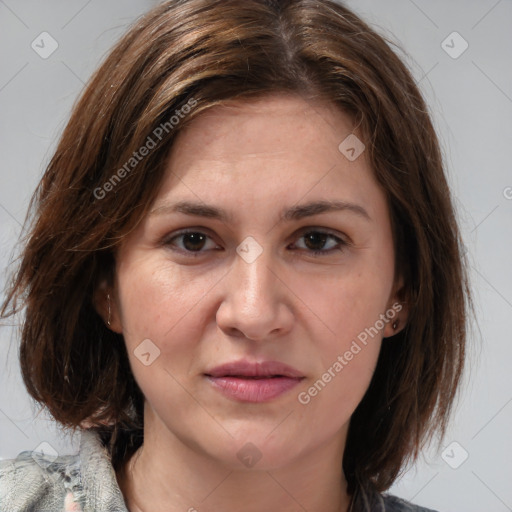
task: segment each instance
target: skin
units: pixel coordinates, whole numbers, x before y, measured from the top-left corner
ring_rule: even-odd
[[[298,393],[308,390],[361,333],[397,302],[402,282],[394,273],[394,249],[388,206],[384,194],[374,178],[364,153],[351,162],[337,148],[352,131],[351,118],[329,105],[308,101],[297,96],[278,94],[253,101],[213,107],[196,118],[179,135],[169,155],[165,176],[152,209],[117,251],[115,284],[98,292],[98,311],[107,319],[106,292],[112,299],[110,328],[124,335],[134,376],[145,396],[145,442],[117,477],[130,511],[295,511],[300,510],[347,511],[350,502],[341,465],[350,417],[366,392],[375,368],[382,339],[396,333],[390,320],[307,405],[299,402]],[[305,377],[297,387],[266,403],[243,403],[223,396],[203,376],[208,368],[243,358],[274,360],[296,367]],[[364,207],[370,219],[347,210],[326,212],[298,220],[278,221],[281,209],[316,200],[344,200]],[[201,202],[225,209],[233,218],[222,220],[171,212],[163,206],[179,200]],[[250,235],[262,247],[262,253],[249,264],[235,250]],[[147,338],[161,351],[150,365],[143,365],[133,351]],[[236,453],[250,441],[262,457],[251,468],[243,465]],[[176,234],[186,227],[208,235],[202,243]],[[336,237],[307,244],[305,233],[330,231]],[[395,318],[405,325],[405,308]],[[315,256],[313,249],[325,252]],[[339,238],[350,245],[339,245]]]

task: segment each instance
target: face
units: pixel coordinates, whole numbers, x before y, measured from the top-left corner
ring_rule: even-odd
[[[165,176],[151,211],[125,240],[117,254],[111,328],[124,335],[133,373],[146,399],[145,428],[231,467],[240,467],[240,453],[261,454],[258,468],[278,468],[325,446],[342,453],[348,422],[371,381],[383,337],[393,334],[391,317],[398,318],[393,242],[387,202],[363,154],[350,160],[337,147],[353,131],[350,118],[329,105],[308,102],[295,96],[277,95],[254,101],[215,107],[200,115],[180,133],[169,155]],[[247,364],[229,369],[217,367],[239,361]]]

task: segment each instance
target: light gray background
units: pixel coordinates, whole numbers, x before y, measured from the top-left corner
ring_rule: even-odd
[[[441,140],[464,239],[469,254],[477,311],[471,340],[469,374],[449,433],[443,445],[444,455],[431,450],[391,489],[393,493],[442,512],[512,511],[512,396],[511,375],[512,347],[509,323],[512,312],[511,234],[512,208],[511,136],[512,127],[512,0],[383,0],[351,0],[346,3],[380,31],[404,47],[409,56],[405,57],[427,100]],[[102,57],[133,20],[158,2],[148,0],[110,1],[90,0],[0,0],[0,44],[2,49],[0,72],[1,149],[0,180],[0,269],[7,268],[26,213],[29,198],[50,157],[76,97]],[[3,326],[0,330],[0,458],[11,458],[46,441],[62,453],[75,453],[78,441],[60,433],[48,417],[41,415],[34,419],[35,411],[22,384],[17,361],[17,339],[13,327]],[[48,59],[42,59],[30,46],[43,30],[51,34],[60,46]],[[455,30],[470,46],[456,59],[447,54],[441,44]],[[445,42],[457,53],[462,47],[462,40],[451,37]],[[4,289],[6,272],[2,272],[0,288]],[[457,469],[450,468],[461,462],[467,451],[468,457]]]

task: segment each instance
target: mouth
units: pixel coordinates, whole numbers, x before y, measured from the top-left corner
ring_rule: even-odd
[[[277,378],[290,378],[283,375],[258,376],[233,375],[226,375],[215,377],[211,375],[207,374],[205,374],[206,376],[216,378],[224,377],[227,378],[231,378],[248,379],[261,380]]]
[[[252,362],[241,360],[219,366],[207,371],[204,375],[214,388],[227,397],[236,401],[257,403],[270,401],[285,393],[300,383],[305,377],[295,368],[276,361]]]
[[[213,377],[228,377],[251,378],[273,378],[271,377],[303,378],[304,376],[300,371],[293,367],[283,363],[275,361],[252,362],[244,359],[236,361],[223,364],[208,370],[205,375]]]

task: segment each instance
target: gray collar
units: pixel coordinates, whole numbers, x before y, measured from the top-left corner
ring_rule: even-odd
[[[92,431],[86,430],[81,431],[80,448],[80,455],[81,473],[83,492],[83,499],[84,507],[83,512],[96,512],[99,510],[106,512],[128,512],[124,500],[122,493],[117,482],[116,475],[106,448],[102,444],[98,434]]]

